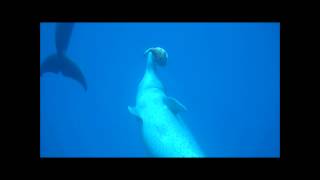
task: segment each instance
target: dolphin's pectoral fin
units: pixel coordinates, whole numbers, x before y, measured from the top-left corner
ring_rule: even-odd
[[[138,119],[141,120],[141,119],[136,109],[136,108],[129,106],[128,107],[129,112],[133,115]]]
[[[138,115],[134,107],[128,106],[128,109],[131,114],[135,116],[139,116]]]
[[[186,111],[187,109],[184,105],[174,98],[172,97],[168,97],[164,98],[164,101],[167,106],[174,114],[176,114],[181,111]]]

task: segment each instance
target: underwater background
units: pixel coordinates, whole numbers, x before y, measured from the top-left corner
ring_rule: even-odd
[[[167,90],[168,95],[177,99],[187,107],[188,111],[181,113],[181,116],[207,157],[280,157],[280,23],[75,23],[68,48],[66,54],[74,63],[78,65],[86,79],[87,85],[87,91],[76,81],[60,74],[48,73],[41,76],[40,81],[40,157],[153,157],[148,152],[142,137],[141,128],[142,124],[128,112],[127,105],[134,105],[138,84],[144,73],[146,65],[145,50],[151,47],[162,47],[168,52],[168,62],[166,66],[159,69],[159,76]],[[56,53],[55,40],[55,31],[56,23],[40,23],[40,65],[49,56]]]

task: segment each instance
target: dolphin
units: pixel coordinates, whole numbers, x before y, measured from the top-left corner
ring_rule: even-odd
[[[55,36],[56,54],[51,55],[47,57],[45,61],[42,64],[40,68],[40,77],[47,72],[56,73],[56,74],[61,72],[65,77],[69,77],[75,80],[81,84],[86,91],[87,89],[87,84],[84,76],[79,67],[70,59],[66,56],[66,52],[68,48],[72,32],[74,25],[74,23],[57,23],[56,27]]]
[[[168,55],[164,48],[156,47],[154,48],[150,48],[145,51],[145,55],[147,59],[147,63],[146,70],[143,77],[138,86],[136,98],[136,103],[135,107],[129,106],[128,107],[129,112],[136,117],[142,122],[142,131],[145,143],[152,154],[156,157],[204,157],[204,154],[197,143],[185,124],[179,114],[182,112],[187,110],[184,105],[174,98],[166,95],[166,91],[162,83],[157,76],[157,68],[166,66]]]

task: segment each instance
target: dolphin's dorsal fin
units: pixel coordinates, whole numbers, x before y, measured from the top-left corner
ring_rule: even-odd
[[[135,107],[128,106],[128,111],[138,119],[141,120],[141,119],[138,112],[137,111]]]
[[[164,101],[168,108],[175,114],[176,114],[181,111],[185,111],[188,109],[185,106],[176,99],[172,97],[168,97],[164,98]]]

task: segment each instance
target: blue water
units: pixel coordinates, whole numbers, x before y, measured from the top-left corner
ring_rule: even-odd
[[[87,80],[88,90],[84,91],[79,83],[60,74],[47,73],[40,78],[40,157],[150,157],[143,141],[141,131],[141,123],[127,111],[127,105],[134,105],[137,86],[144,73],[146,62],[143,53],[147,48],[160,46],[168,52],[168,61],[167,66],[159,70],[160,78],[168,91],[168,95],[176,98],[187,107],[188,111],[180,114],[203,150],[208,157],[280,157],[280,23],[75,23],[67,54],[80,68]],[[42,64],[47,57],[56,52],[55,41],[55,23],[40,23],[40,63]]]

